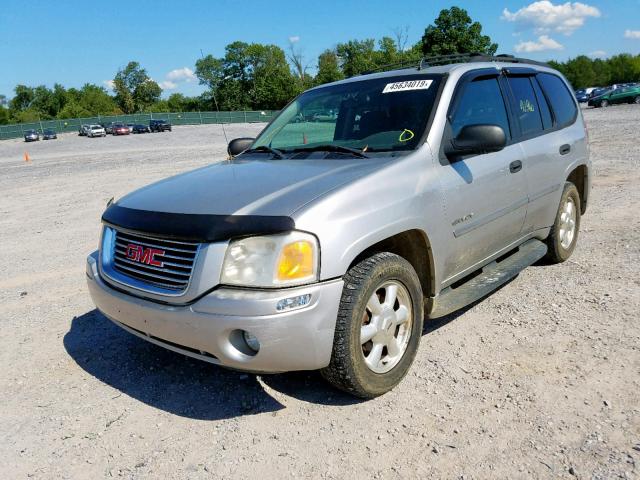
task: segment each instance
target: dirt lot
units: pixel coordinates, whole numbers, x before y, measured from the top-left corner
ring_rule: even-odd
[[[284,478],[640,478],[640,168],[640,107],[624,106],[584,111],[589,126],[595,174],[590,210],[584,218],[578,247],[571,260],[560,266],[532,266],[506,286],[466,311],[427,325],[416,361],[406,380],[395,391],[373,401],[361,402],[328,388],[314,372],[259,377],[226,370],[155,347],[119,329],[94,310],[85,286],[85,255],[97,246],[100,216],[107,200],[157,179],[220,159],[225,149],[220,126],[177,127],[172,133],[100,139],[64,135],[57,141],[26,144],[18,140],[0,142],[0,442],[0,477],[5,478]],[[256,133],[260,125],[228,126],[229,137]],[[26,149],[33,161],[22,161]]]

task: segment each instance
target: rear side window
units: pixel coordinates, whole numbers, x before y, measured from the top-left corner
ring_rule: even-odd
[[[509,77],[508,81],[513,94],[515,103],[514,108],[521,130],[522,136],[530,136],[542,132],[543,128],[542,120],[538,103],[530,78],[527,76]]]
[[[537,77],[550,103],[551,108],[554,114],[556,126],[563,127],[573,122],[577,114],[576,106],[572,95],[567,88],[565,84],[560,78],[555,75],[544,73],[539,73]]]
[[[530,78],[537,98],[544,129],[546,130],[551,128],[553,123],[551,113],[546,99],[542,91],[538,82],[535,78]]]
[[[461,96],[453,112],[450,116],[450,121],[454,138],[458,135],[463,127],[468,125],[483,124],[497,125],[503,128],[507,137],[510,138],[510,131],[508,119],[503,98],[497,78],[494,77],[475,80],[469,83],[465,86]]]

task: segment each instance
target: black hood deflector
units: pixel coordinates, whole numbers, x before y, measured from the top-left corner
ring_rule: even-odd
[[[172,213],[133,209],[113,204],[107,208],[102,217],[103,222],[111,226],[146,234],[156,237],[202,243],[228,240],[235,237],[255,235],[266,235],[287,232],[295,229],[295,223],[292,218],[285,216],[243,215],[223,215]]]

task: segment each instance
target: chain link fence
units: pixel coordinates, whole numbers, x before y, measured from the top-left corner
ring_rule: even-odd
[[[54,129],[56,133],[78,131],[82,124],[100,124],[104,125],[114,122],[129,124],[146,124],[153,119],[160,119],[169,121],[173,125],[188,125],[234,123],[246,123],[267,122],[271,120],[278,111],[238,111],[204,112],[154,113],[145,113],[125,115],[99,116],[83,118],[46,120],[36,122],[6,125],[0,125],[0,140],[23,137],[26,130],[36,130],[40,132],[47,129]]]

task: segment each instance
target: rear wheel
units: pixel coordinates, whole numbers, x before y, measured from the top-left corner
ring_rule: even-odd
[[[633,103],[638,104],[640,104],[640,96],[636,96],[633,100]]]
[[[402,257],[386,252],[377,254],[362,261],[350,269],[344,277],[344,286],[335,330],[333,351],[329,366],[321,371],[323,377],[336,387],[362,398],[372,398],[385,393],[395,387],[408,372],[418,349],[423,325],[423,297],[419,279],[413,267]]]
[[[554,224],[546,241],[548,250],[546,258],[553,263],[560,263],[566,261],[572,254],[577,242],[580,223],[581,202],[578,190],[573,183],[567,182],[565,185],[556,217]]]

